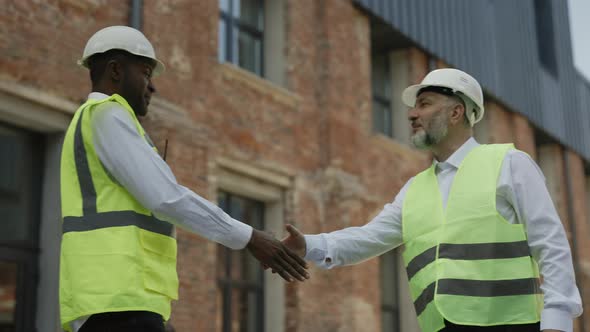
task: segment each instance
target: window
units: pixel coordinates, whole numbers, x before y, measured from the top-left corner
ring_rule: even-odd
[[[535,0],[534,3],[536,27],[539,61],[544,68],[556,78],[558,73],[557,65],[556,52],[554,42],[555,41],[554,32],[552,10],[551,0]]]
[[[34,331],[35,306],[38,268],[38,232],[40,213],[41,174],[42,168],[42,146],[38,137],[28,132],[0,125],[0,332],[9,331]]]
[[[398,266],[398,254],[397,250],[390,250],[390,251],[380,256],[380,271],[381,293],[381,309],[382,331],[385,332],[393,332],[400,331],[400,318],[399,291],[398,287],[399,283],[398,276],[399,271]]]
[[[391,108],[392,98],[391,76],[390,67],[390,58],[388,53],[373,55],[372,60],[372,85],[373,105],[372,109],[373,115],[373,131],[387,136],[392,137],[392,106]]]
[[[219,40],[218,49],[219,58],[220,62],[230,62],[238,66],[254,73],[259,76],[264,77],[264,24],[265,26],[264,4],[264,0],[220,0]]]
[[[227,332],[239,331],[244,332],[264,332],[264,272],[261,268],[259,263],[254,257],[244,250],[234,251],[219,245],[218,250],[218,284],[222,295],[223,325],[222,331]],[[218,197],[219,205],[224,211],[234,218],[250,225],[257,229],[264,229],[264,215],[265,207],[264,203],[221,191]]]

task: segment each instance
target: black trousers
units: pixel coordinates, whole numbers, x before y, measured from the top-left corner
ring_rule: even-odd
[[[165,328],[164,321],[161,315],[152,312],[144,311],[127,311],[123,312],[110,312],[91,315],[85,323],[81,327],[78,332],[165,332]]]
[[[445,320],[445,328],[438,332],[540,332],[540,323],[529,324],[513,325],[507,325],[484,327],[480,327],[457,325],[452,323]]]

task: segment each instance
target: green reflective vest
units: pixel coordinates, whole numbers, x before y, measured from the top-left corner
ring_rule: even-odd
[[[410,290],[422,332],[438,331],[444,327],[444,319],[459,325],[490,326],[497,325],[534,323],[539,321],[543,302],[539,286],[539,274],[537,265],[531,256],[524,227],[520,224],[510,224],[496,211],[496,187],[502,163],[507,152],[515,147],[511,144],[496,145],[482,145],[472,150],[461,163],[450,189],[446,211],[443,206],[435,172],[434,165],[416,176],[409,187],[404,201],[402,218],[405,249],[403,256],[410,284]]]
[[[129,311],[140,310],[160,313],[166,321],[170,315],[170,301],[178,298],[178,279],[176,269],[176,259],[177,249],[173,225],[157,219],[106,171],[98,158],[93,145],[93,130],[91,124],[94,112],[103,107],[119,107],[127,111],[134,121],[138,132],[153,147],[128,103],[120,96],[116,94],[104,100],[89,100],[78,109],[66,133],[61,157],[61,194],[63,225],[60,270],[60,304],[62,325],[67,330],[70,322],[84,316],[102,312]]]

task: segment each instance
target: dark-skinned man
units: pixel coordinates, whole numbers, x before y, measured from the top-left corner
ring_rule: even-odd
[[[575,281],[570,249],[562,224],[551,200],[541,170],[528,155],[515,149],[512,144],[479,145],[473,138],[472,126],[483,117],[484,110],[482,89],[477,81],[468,74],[456,69],[439,69],[429,73],[420,84],[408,87],[402,94],[402,101],[411,108],[408,115],[412,128],[412,141],[415,146],[432,152],[434,160],[431,166],[408,181],[395,198],[371,221],[363,227],[354,227],[317,235],[304,235],[291,225],[286,226],[289,234],[284,243],[322,268],[330,268],[358,263],[404,244],[403,256],[410,285],[410,292],[422,331],[468,332],[495,332],[572,331],[573,319],[582,313],[581,299]],[[543,284],[539,287],[539,274],[543,275]]]
[[[165,332],[164,322],[170,317],[170,301],[178,298],[178,279],[176,269],[177,252],[174,225],[236,250],[246,248],[263,264],[277,270],[286,281],[309,279],[305,261],[271,236],[233,219],[216,206],[178,183],[167,164],[160,157],[136,117],[146,115],[152,94],[156,91],[151,79],[163,71],[164,66],[156,57],[152,45],[139,30],[122,26],[111,26],[96,32],[88,41],[79,64],[90,69],[92,89],[87,101],[77,110],[66,134],[62,152],[61,173],[61,187],[63,230],[60,270],[60,305],[62,326],[68,331],[78,328],[82,332],[105,331],[132,331]]]

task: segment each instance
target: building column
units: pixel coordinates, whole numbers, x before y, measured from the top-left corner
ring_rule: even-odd
[[[565,150],[566,173],[569,178],[568,199],[571,217],[570,224],[572,235],[571,241],[574,264],[576,271],[576,279],[582,299],[590,299],[590,227],[589,222],[590,218],[587,203],[589,198],[587,197],[586,178],[584,167],[584,162],[581,156],[570,150]],[[590,322],[590,311],[585,310],[582,317],[578,318],[575,326],[578,331],[587,331],[581,327],[583,322],[587,327]]]

